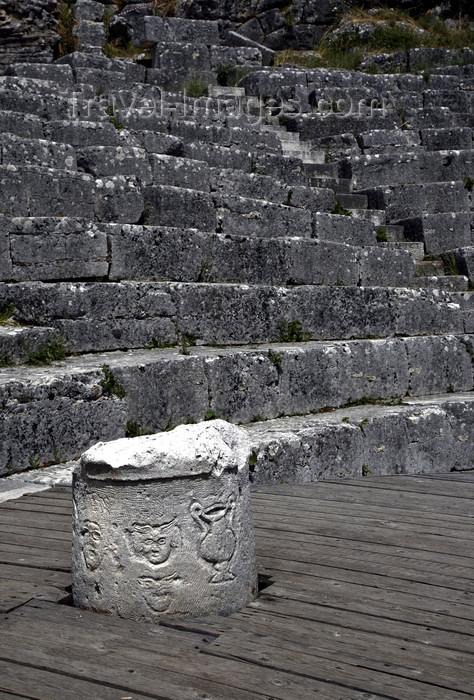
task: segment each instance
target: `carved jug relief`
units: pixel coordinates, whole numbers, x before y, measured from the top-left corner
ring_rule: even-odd
[[[209,583],[218,583],[232,580],[236,577],[230,570],[230,563],[236,548],[236,537],[233,527],[233,519],[236,501],[236,493],[232,493],[226,498],[221,498],[210,505],[206,507],[197,501],[193,502],[190,507],[190,513],[199,526],[202,532],[199,548],[199,555],[214,566],[215,572]]]

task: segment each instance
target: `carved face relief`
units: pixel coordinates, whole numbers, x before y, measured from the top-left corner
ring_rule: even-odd
[[[163,579],[155,579],[151,577],[141,577],[137,580],[139,585],[143,590],[143,596],[146,603],[154,612],[163,613],[170,607],[173,597],[173,591],[175,584],[181,580],[175,572],[173,574]]]
[[[181,543],[180,529],[174,520],[169,523],[161,525],[151,525],[140,523],[134,523],[128,532],[129,542],[133,553],[141,558],[143,558],[153,565],[159,565],[165,563],[169,558],[174,548],[178,547]]]
[[[103,550],[102,533],[100,527],[96,522],[89,520],[85,520],[81,528],[82,551],[85,563],[89,570],[95,570],[101,563],[103,556]]]

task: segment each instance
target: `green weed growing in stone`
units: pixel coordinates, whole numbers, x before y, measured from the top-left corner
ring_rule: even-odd
[[[63,0],[57,4],[56,14],[58,18],[58,33],[59,37],[58,52],[60,58],[77,50],[78,40],[75,34],[76,19],[75,18],[74,8],[75,0]]]
[[[345,208],[340,204],[339,200],[336,199],[334,202],[332,211],[330,212],[333,214],[343,215],[348,216],[352,216],[352,212]]]
[[[363,465],[362,466],[362,476],[365,477],[371,474],[372,473],[369,467],[369,465],[365,464]]]
[[[62,339],[61,338],[57,338],[41,346],[34,353],[30,354],[26,362],[28,364],[38,366],[48,365],[55,361],[62,361],[67,357],[69,353]]]
[[[217,419],[218,417],[214,410],[210,409],[205,413],[204,420],[204,421],[208,421]]]
[[[198,73],[196,73],[189,76],[183,85],[183,90],[188,97],[194,98],[198,98],[204,95],[207,89],[208,85],[208,81],[205,76]]]
[[[376,238],[377,242],[382,243],[388,242],[388,237],[386,228],[382,225],[378,230],[376,236]]]
[[[446,393],[454,393],[455,390],[453,384],[451,383],[447,386],[446,391]]]
[[[162,349],[167,348],[174,347],[175,344],[169,341],[160,341],[158,340],[154,337],[152,337],[149,342],[145,345],[145,349]]]
[[[253,449],[250,457],[249,460],[249,469],[252,470],[253,470],[257,463],[258,457],[258,455],[256,451],[254,450]]]
[[[8,354],[4,354],[0,359],[0,368],[3,368],[13,366],[14,363],[12,361]]]
[[[13,325],[18,325],[13,319],[15,311],[13,303],[6,305],[6,307],[0,308],[0,326]]]
[[[311,338],[311,334],[303,331],[303,327],[300,321],[297,320],[289,322],[282,320],[279,325],[280,333],[278,340],[282,342],[296,343],[301,342],[308,342]]]
[[[284,353],[282,352],[277,352],[271,349],[269,349],[268,354],[269,359],[271,363],[275,366],[278,372],[280,372],[282,367],[282,362],[284,357]]]
[[[142,428],[139,422],[134,420],[129,420],[126,425],[125,434],[125,438],[131,438],[141,436],[147,434],[146,428]]]
[[[466,189],[470,192],[472,192],[474,187],[474,179],[470,177],[463,177],[462,180],[464,182]]]
[[[101,368],[105,378],[100,381],[100,384],[105,394],[114,395],[121,399],[125,397],[126,393],[124,388],[116,379],[110,367],[105,363]]]

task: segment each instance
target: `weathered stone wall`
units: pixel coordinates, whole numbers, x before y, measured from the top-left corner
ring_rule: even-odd
[[[57,5],[57,0],[0,0],[0,68],[4,68],[12,63],[23,62],[51,62],[55,56],[55,52],[59,39],[57,32],[57,19],[55,13]]]

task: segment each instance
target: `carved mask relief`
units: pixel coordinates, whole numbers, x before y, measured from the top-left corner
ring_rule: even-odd
[[[95,570],[101,563],[103,556],[103,539],[101,530],[99,526],[96,522],[89,520],[85,520],[80,531],[83,557],[86,565],[89,570]]]
[[[147,560],[152,565],[157,566],[167,562],[171,555],[174,548],[180,547],[181,541],[181,534],[175,518],[171,522],[159,525],[151,525],[144,523],[133,523],[129,531],[127,530],[128,541],[131,550],[138,558]]]

